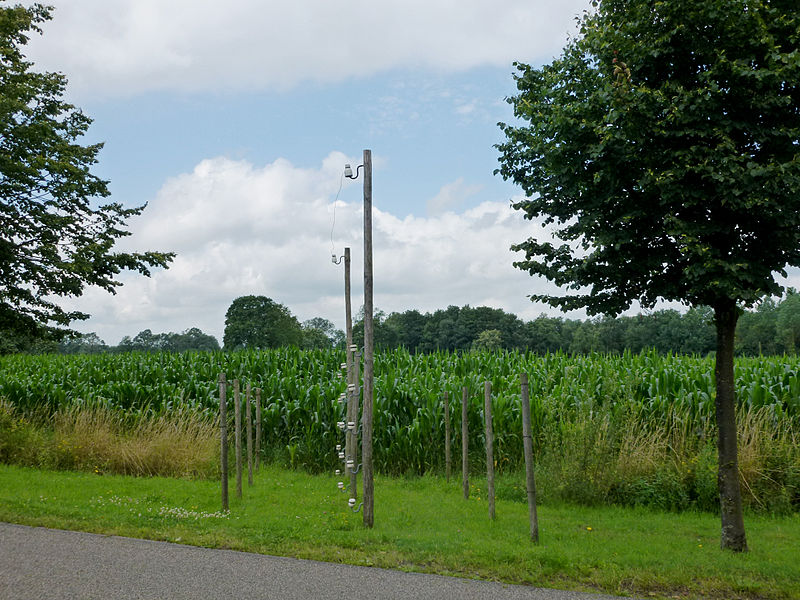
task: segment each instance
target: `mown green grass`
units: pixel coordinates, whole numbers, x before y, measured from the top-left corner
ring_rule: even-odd
[[[497,499],[497,520],[489,522],[484,483],[476,480],[469,502],[461,498],[460,481],[433,477],[376,479],[375,529],[364,529],[361,516],[346,507],[346,495],[337,490],[335,478],[267,467],[257,474],[253,488],[245,486],[243,499],[238,501],[232,484],[230,515],[221,515],[218,481],[126,477],[70,472],[53,472],[4,465],[0,467],[0,521],[170,541],[188,544],[347,563],[480,578],[539,586],[666,598],[800,598],[800,517],[747,516],[746,523],[751,552],[738,556],[718,549],[719,521],[713,514],[656,512],[643,509],[549,505],[539,507],[542,545],[532,545],[528,537],[527,504]],[[497,484],[500,489],[522,486],[522,479],[510,476]]]

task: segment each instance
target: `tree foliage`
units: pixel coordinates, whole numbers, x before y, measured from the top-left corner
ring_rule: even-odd
[[[149,329],[145,329],[132,338],[124,335],[119,345],[114,348],[115,351],[120,352],[140,351],[151,352],[161,351],[172,352],[199,351],[212,351],[221,349],[217,340],[214,336],[202,332],[199,328],[193,327],[179,333],[172,332],[155,334]]]
[[[123,268],[149,275],[151,267],[167,265],[173,255],[159,252],[132,253],[114,252],[115,240],[130,234],[124,228],[127,219],[141,213],[144,207],[126,208],[116,202],[97,205],[93,199],[109,197],[107,182],[90,173],[103,144],[81,145],[80,141],[92,120],[63,99],[67,81],[61,73],[37,73],[22,52],[31,32],[41,33],[40,24],[51,18],[50,7],[34,4],[30,6],[0,7],[0,329],[9,337],[22,341],[64,335],[71,321],[88,318],[84,312],[66,312],[56,302],[57,297],[80,296],[87,285],[94,285],[111,292],[121,284],[115,278]]]
[[[581,22],[580,33],[554,62],[537,69],[520,63],[516,80],[519,94],[510,100],[522,125],[500,124],[507,139],[500,146],[500,174],[520,185],[528,196],[513,206],[549,228],[557,244],[532,237],[512,247],[525,255],[514,265],[576,292],[561,295],[538,294],[531,297],[567,309],[584,308],[591,314],[618,314],[636,302],[649,307],[662,299],[712,307],[717,331],[717,413],[723,548],[746,550],[738,477],[734,408],[733,367],[734,335],[740,307],[781,291],[776,275],[800,263],[800,23],[795,0],[698,0],[692,3],[660,0],[595,0]]]
[[[781,291],[774,275],[800,263],[800,166],[798,155],[800,132],[800,62],[796,5],[792,2],[749,0],[706,0],[690,3],[636,0],[595,1],[595,10],[582,21],[581,36],[569,44],[561,57],[539,69],[520,64],[516,79],[520,94],[511,99],[517,117],[528,123],[524,126],[502,125],[507,141],[499,145],[502,176],[519,184],[529,196],[514,206],[528,217],[552,226],[560,245],[531,238],[514,247],[526,255],[516,266],[583,293],[559,296],[541,294],[533,297],[567,309],[584,307],[591,313],[619,313],[635,301],[651,307],[659,298],[715,307],[737,301],[749,303]]]
[[[272,348],[284,346],[301,346],[303,338],[303,332],[300,324],[287,307],[267,297],[250,295],[236,298],[226,312],[223,342],[225,349],[250,348]]]
[[[306,349],[322,349],[326,348],[337,347],[344,344],[345,334],[340,330],[336,329],[334,324],[330,321],[321,317],[315,317],[302,322],[302,328],[303,332],[302,347]]]

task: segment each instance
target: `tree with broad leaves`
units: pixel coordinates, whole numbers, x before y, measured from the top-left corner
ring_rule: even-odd
[[[17,340],[13,347],[4,344],[4,350],[20,350],[41,339],[58,339],[68,333],[71,321],[89,318],[84,312],[66,312],[56,302],[57,298],[80,296],[87,285],[94,285],[111,292],[121,284],[115,278],[123,268],[149,275],[151,266],[166,267],[174,255],[160,252],[131,253],[115,252],[113,247],[117,239],[130,234],[124,228],[127,219],[142,212],[144,206],[129,209],[115,203],[97,205],[95,199],[109,196],[107,182],[90,173],[102,144],[82,146],[77,142],[86,132],[91,120],[62,99],[67,81],[61,73],[37,73],[21,52],[30,32],[42,33],[39,25],[51,18],[51,7],[35,4],[27,6],[0,7],[0,338]]]
[[[246,348],[273,348],[285,346],[298,346],[302,345],[303,335],[301,325],[287,307],[267,297],[250,295],[236,298],[226,312],[223,345],[226,350]]]
[[[513,206],[544,227],[557,243],[534,237],[511,247],[524,255],[515,266],[572,290],[561,295],[535,294],[531,299],[568,309],[585,308],[589,314],[618,314],[636,301],[649,308],[661,299],[712,307],[716,332],[716,408],[723,549],[747,550],[738,469],[734,382],[734,331],[742,308],[783,289],[775,276],[800,263],[800,13],[795,0],[596,0],[580,21],[580,33],[566,45],[560,57],[540,68],[517,64],[517,95],[509,99],[519,124],[500,124],[506,138],[500,145],[500,175],[519,184],[528,196]]]

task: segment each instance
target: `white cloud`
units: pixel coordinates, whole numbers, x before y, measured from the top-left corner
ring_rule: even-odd
[[[429,216],[433,216],[438,215],[446,211],[455,209],[468,198],[480,192],[483,186],[478,185],[471,185],[465,184],[463,178],[459,178],[455,181],[444,185],[437,194],[427,202],[427,212]]]
[[[333,203],[345,161],[356,165],[357,159],[334,151],[316,169],[301,169],[282,159],[263,166],[222,158],[204,160],[191,171],[168,180],[141,216],[130,222],[132,237],[125,238],[124,249],[177,251],[178,255],[171,267],[146,278],[127,273],[116,297],[94,289],[68,305],[93,314],[89,321],[77,324],[82,331],[95,331],[109,343],[117,343],[123,335],[134,335],[147,327],[155,331],[178,331],[195,326],[221,339],[225,312],[234,297],[260,293],[288,306],[301,321],[319,315],[343,326],[343,272],[330,262]],[[525,295],[546,285],[513,268],[510,245],[531,235],[531,225],[505,203],[487,202],[459,214],[450,211],[436,216],[399,218],[382,210],[379,194],[375,197],[374,222],[375,306],[387,312],[416,308],[427,312],[450,305],[492,305],[532,319],[542,310],[529,302]],[[362,229],[361,184],[346,181],[335,210],[334,250],[338,255],[346,245],[353,249],[353,306],[362,305]],[[459,189],[468,194],[469,187],[458,181],[448,189],[454,202]]]
[[[590,6],[588,0],[545,1],[509,0],[499,4],[491,0],[387,0],[372,3],[365,0],[279,2],[275,0],[169,0],[51,0],[56,8],[53,22],[46,24],[44,38],[31,40],[31,57],[48,69],[59,70],[69,75],[72,92],[116,96],[155,90],[205,90],[287,88],[304,81],[335,82],[398,68],[427,68],[454,72],[486,65],[508,65],[515,60],[534,62],[547,59],[561,49],[568,33],[575,30],[574,17]]]

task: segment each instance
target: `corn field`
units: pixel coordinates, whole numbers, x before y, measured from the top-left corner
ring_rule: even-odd
[[[540,355],[508,352],[410,354],[401,349],[376,355],[376,397],[374,435],[376,468],[387,473],[423,472],[441,469],[444,459],[443,392],[449,391],[453,440],[460,440],[461,390],[466,385],[470,393],[469,418],[470,444],[478,465],[483,446],[483,381],[492,382],[496,458],[500,468],[519,466],[522,459],[519,373],[529,373],[536,452],[561,439],[579,422],[592,422],[619,429],[634,416],[651,432],[679,429],[692,438],[713,435],[714,407],[713,359],[709,358],[663,355],[657,353],[572,356],[561,354]],[[278,350],[173,354],[169,353],[67,356],[7,356],[0,358],[0,396],[21,409],[51,410],[76,404],[99,405],[124,411],[133,418],[188,408],[211,414],[218,410],[218,373],[262,389],[263,449],[276,456],[285,453],[310,470],[330,469],[336,463],[332,449],[341,437],[336,425],[342,410],[336,399],[346,388],[339,367],[345,356],[339,351],[304,351],[288,348]],[[736,359],[736,380],[740,413],[759,412],[774,423],[796,423],[800,415],[800,358],[794,357]]]

